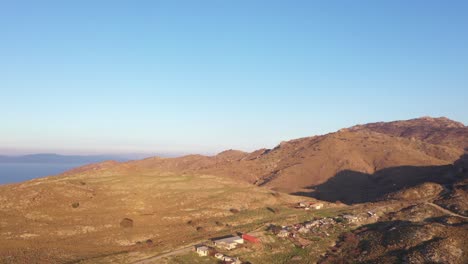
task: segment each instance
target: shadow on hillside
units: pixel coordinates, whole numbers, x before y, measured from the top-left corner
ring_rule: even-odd
[[[331,202],[335,202],[339,201],[348,204],[360,203],[377,201],[385,197],[387,194],[418,185],[427,182],[432,182],[440,184],[450,184],[460,178],[460,172],[466,175],[466,168],[468,165],[468,155],[464,154],[453,165],[433,166],[401,166],[383,169],[371,174],[364,173],[350,170],[343,170],[322,184],[306,187],[309,191],[292,193],[293,195],[313,197],[317,199]]]

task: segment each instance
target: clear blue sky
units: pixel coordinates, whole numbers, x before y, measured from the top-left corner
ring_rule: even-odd
[[[52,151],[62,153],[159,152],[187,152],[210,153],[230,148],[250,150],[262,147],[272,147],[283,140],[329,132],[359,123],[405,119],[427,115],[448,117],[468,124],[468,1],[329,1],[174,1],[30,1],[0,1],[0,110],[2,114],[0,133],[0,152],[25,152]]]

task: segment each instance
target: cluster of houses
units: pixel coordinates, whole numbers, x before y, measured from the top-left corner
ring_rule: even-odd
[[[208,246],[204,244],[200,245],[195,245],[194,250],[198,255],[202,257],[207,256],[211,256],[216,258],[222,261],[227,264],[242,264],[243,262],[238,258],[229,256],[221,253],[216,250],[216,248],[226,250],[232,250],[245,243],[245,241],[252,243],[260,243],[260,239],[252,235],[246,234],[242,234],[242,236],[229,236],[220,238],[216,238],[211,240],[211,245],[213,246]]]
[[[306,210],[314,209],[318,210],[323,208],[324,204],[322,203],[316,203],[304,201],[297,203],[296,208],[300,208]]]
[[[375,221],[379,218],[378,217],[376,213],[372,211],[368,211],[367,213],[363,213],[356,215],[352,215],[346,214],[348,215],[342,215],[341,217],[349,223],[354,224],[360,223],[364,222]]]
[[[194,248],[196,253],[200,256],[202,257],[207,256],[211,256],[216,258],[222,261],[227,264],[242,264],[243,262],[238,258],[233,257],[217,252],[214,248],[203,245],[196,245]]]
[[[204,245],[195,245],[194,248],[195,252],[201,257],[209,256],[214,257],[222,261],[226,264],[242,264],[243,262],[238,258],[229,256],[221,253],[216,250],[215,248]]]
[[[337,226],[341,226],[359,223],[365,220],[377,219],[379,217],[373,212],[368,210],[367,214],[355,215],[345,214],[335,217],[327,217],[304,222],[287,226],[270,226],[270,230],[277,236],[281,238],[288,239],[295,245],[298,247],[305,248],[313,242],[305,238],[302,236],[309,233],[318,236],[324,237],[329,235],[326,231]],[[230,251],[235,249],[244,244],[246,241],[255,244],[261,243],[260,239],[250,234],[243,234],[236,236],[229,236],[211,239],[212,242],[194,246],[194,250],[200,257],[210,256],[218,259],[227,264],[241,264],[243,263],[239,258],[233,257],[217,251],[219,250],[225,250]],[[312,208],[319,209],[323,207],[323,203],[310,203],[302,202],[297,204],[299,208]]]
[[[363,218],[358,216],[348,214],[344,214],[337,217],[327,217],[304,222],[287,226],[272,226],[270,229],[275,235],[281,238],[289,239],[298,247],[304,248],[311,244],[311,241],[303,238],[301,235],[310,234],[317,236],[325,237],[330,235],[326,232],[330,228],[336,227],[338,225],[356,224],[363,220]],[[375,218],[377,217],[375,213],[369,211],[367,214],[367,218]]]
[[[281,238],[296,238],[298,234],[304,234],[309,233],[313,231],[316,229],[324,227],[332,226],[337,222],[332,218],[324,218],[320,219],[311,221],[307,221],[303,223],[294,224],[290,226],[283,226],[279,229],[277,228],[273,228],[272,230],[274,234]]]

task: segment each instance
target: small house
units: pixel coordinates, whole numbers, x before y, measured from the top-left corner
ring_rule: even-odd
[[[304,225],[305,227],[309,229],[315,227],[319,226],[320,225],[320,221],[318,220],[317,220],[310,222],[306,222]]]
[[[244,239],[238,236],[231,236],[226,238],[218,239],[213,241],[215,245],[215,246],[227,249],[229,250],[234,249],[236,248],[238,244],[242,244],[244,243]]]
[[[350,223],[358,222],[359,218],[358,220],[358,217],[351,215],[343,215],[343,218],[349,222]]]
[[[303,225],[299,223],[300,224],[295,224],[292,226],[295,231],[296,229],[296,231],[303,227]]]
[[[200,246],[196,248],[196,253],[200,256],[208,256],[209,254],[210,248],[206,246]]]
[[[230,258],[228,259],[223,261],[224,264],[242,264],[242,260],[241,262],[238,258]]]
[[[228,256],[224,256],[223,259],[223,263],[228,264],[242,264],[242,260],[241,262],[239,258],[236,258]]]
[[[213,256],[215,256],[215,258],[222,260],[223,260],[224,256],[222,253],[217,253]]]
[[[289,231],[288,231],[284,229],[283,229],[279,231],[277,235],[279,237],[280,237],[284,238],[289,236]]]
[[[236,260],[232,257],[228,256],[224,256],[223,259],[223,261],[228,262],[233,262]]]
[[[323,208],[324,204],[323,206],[323,203],[316,203],[310,206],[317,210]]]

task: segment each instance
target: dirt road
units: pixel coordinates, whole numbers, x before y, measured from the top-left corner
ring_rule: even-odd
[[[194,242],[190,245],[185,246],[181,248],[165,253],[134,262],[132,263],[135,264],[149,264],[158,263],[158,260],[160,260],[163,258],[178,255],[184,254],[190,252],[193,246],[194,245],[202,243],[204,241],[197,241],[199,242]],[[251,231],[251,232],[255,232],[264,228],[264,223],[257,228]]]
[[[429,202],[427,202],[425,203],[447,214],[453,216],[459,217],[464,219],[468,219],[468,217],[461,215],[458,214],[444,208],[436,204]]]
[[[190,252],[193,246],[188,246],[178,249],[156,256],[152,257],[142,260],[135,262],[132,263],[135,264],[147,264],[158,263],[158,259],[159,260],[163,258],[172,256],[177,255],[184,254]]]

